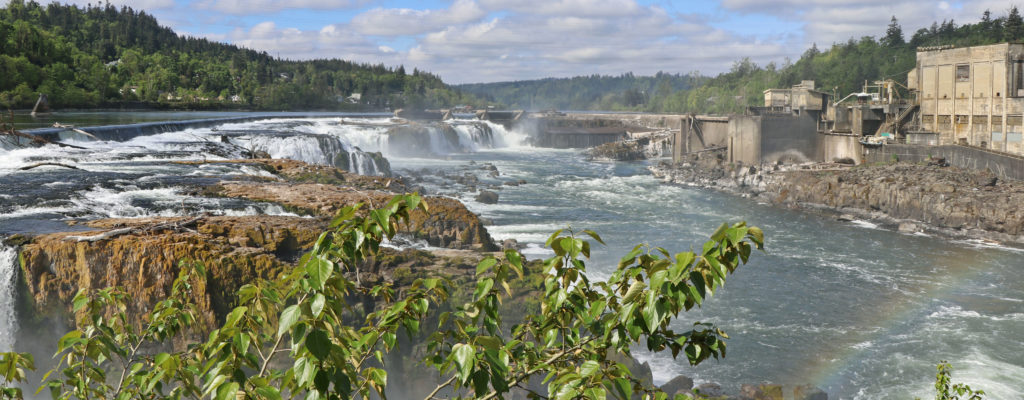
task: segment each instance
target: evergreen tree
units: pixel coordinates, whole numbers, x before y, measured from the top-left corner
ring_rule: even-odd
[[[1010,10],[1004,25],[1004,33],[1003,40],[1010,42],[1017,41],[1024,37],[1024,22],[1016,6],[1012,6]]]
[[[898,23],[896,16],[892,16],[886,32],[886,35],[882,41],[882,44],[888,47],[895,47],[904,45],[905,43],[901,27]]]

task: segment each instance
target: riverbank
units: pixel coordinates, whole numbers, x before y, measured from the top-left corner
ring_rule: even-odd
[[[667,183],[710,188],[757,199],[780,206],[829,213],[841,220],[868,220],[886,228],[910,234],[933,234],[956,239],[972,239],[1024,246],[1024,213],[1018,207],[1024,200],[1024,183],[1000,179],[988,171],[972,171],[945,166],[939,161],[925,164],[899,163],[855,166],[851,164],[831,163],[756,166],[725,162],[722,153],[710,152],[694,155],[680,164],[663,163],[649,167],[653,175]]]

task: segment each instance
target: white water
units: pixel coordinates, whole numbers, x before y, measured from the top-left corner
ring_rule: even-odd
[[[13,351],[15,342],[15,336],[17,332],[16,299],[16,292],[18,264],[18,253],[16,248],[7,246],[0,244],[0,352],[8,352]]]

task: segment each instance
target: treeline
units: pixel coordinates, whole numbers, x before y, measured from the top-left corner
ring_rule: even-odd
[[[933,23],[930,27],[918,29],[907,40],[897,19],[893,16],[885,33],[879,38],[868,36],[834,44],[823,52],[814,44],[795,62],[787,59],[780,66],[773,62],[761,67],[747,58],[736,61],[729,71],[712,78],[702,77],[695,73],[687,75],[660,74],[654,77],[638,77],[628,74],[617,77],[597,76],[456,86],[468,92],[515,107],[530,109],[557,108],[561,109],[687,113],[740,113],[750,106],[763,105],[763,90],[771,88],[787,88],[806,80],[814,80],[818,89],[841,97],[861,90],[865,82],[890,79],[905,85],[908,72],[915,66],[917,47],[944,45],[971,46],[1024,40],[1024,22],[1017,8],[1013,6],[1005,16],[994,17],[990,11],[985,11],[979,22],[960,25],[951,20]]]
[[[694,74],[671,74],[660,72],[653,76],[635,76],[632,72],[616,76],[596,75],[567,78],[550,78],[538,80],[456,85],[456,88],[492,102],[499,103],[511,108],[534,110],[554,109],[565,110],[591,110],[595,109],[619,111],[639,111],[655,107],[665,107],[670,105],[660,104],[673,93],[686,90],[698,85],[707,79]]]
[[[206,108],[309,109],[377,109],[407,107],[439,107],[474,101],[444,84],[438,76],[416,70],[409,74],[401,66],[396,68],[337,60],[294,61],[277,59],[265,53],[200,38],[180,36],[169,28],[161,26],[153,16],[129,7],[118,8],[111,5],[80,7],[53,3],[43,6],[33,1],[13,0],[4,8],[0,8],[0,108],[24,108],[32,106],[41,92],[47,94],[52,106],[85,108],[107,106],[140,105],[163,107]]]

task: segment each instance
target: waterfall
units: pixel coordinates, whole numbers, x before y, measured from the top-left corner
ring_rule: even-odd
[[[13,351],[16,333],[18,328],[16,314],[16,292],[18,264],[18,253],[17,248],[0,244],[0,352],[6,352]]]

